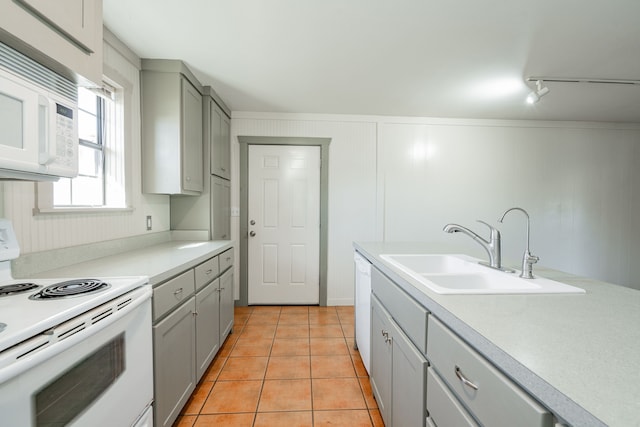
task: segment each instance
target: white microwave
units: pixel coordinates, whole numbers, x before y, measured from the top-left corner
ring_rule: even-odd
[[[62,177],[76,177],[78,170],[78,153],[77,88],[74,83],[5,45],[0,42],[0,179],[18,179],[40,181],[52,181]]]

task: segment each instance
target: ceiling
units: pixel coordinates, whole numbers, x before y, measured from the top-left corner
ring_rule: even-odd
[[[142,58],[180,59],[186,62],[203,85],[211,85],[233,111],[311,113],[466,118],[605,121],[640,123],[640,85],[610,85],[579,83],[546,83],[551,91],[536,104],[528,106],[523,100],[536,84],[524,81],[530,76],[640,80],[640,0],[539,0],[535,2],[518,0],[184,0],[104,0],[104,24]]]

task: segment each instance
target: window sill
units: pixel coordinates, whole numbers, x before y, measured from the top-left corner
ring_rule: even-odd
[[[72,207],[50,208],[33,208],[33,215],[66,214],[72,213],[83,214],[93,214],[114,213],[118,213],[133,212],[135,208],[131,207],[124,207],[120,208],[116,207],[93,207],[84,206],[80,207]]]

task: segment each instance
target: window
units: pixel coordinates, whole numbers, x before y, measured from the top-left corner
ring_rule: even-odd
[[[55,210],[86,208],[126,208],[126,200],[124,176],[123,110],[122,91],[110,84],[105,84],[103,89],[78,88],[78,135],[79,139],[78,158],[79,165],[77,178],[62,178],[53,184],[53,197],[51,209]]]
[[[107,96],[101,96],[85,88],[78,88],[78,132],[79,140],[78,157],[79,165],[78,176],[72,179],[63,178],[54,184],[54,206],[105,206],[105,182],[104,177],[106,133],[114,131],[109,127],[110,118],[113,114],[113,97],[110,93],[106,93]]]

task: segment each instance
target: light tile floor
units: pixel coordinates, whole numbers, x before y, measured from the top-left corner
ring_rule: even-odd
[[[353,306],[323,307],[291,306],[257,306],[253,307],[236,307],[234,333],[229,336],[183,410],[174,427],[233,426],[260,427],[347,426],[351,427],[384,425],[372,394],[368,377],[359,354],[353,347],[354,325]]]

